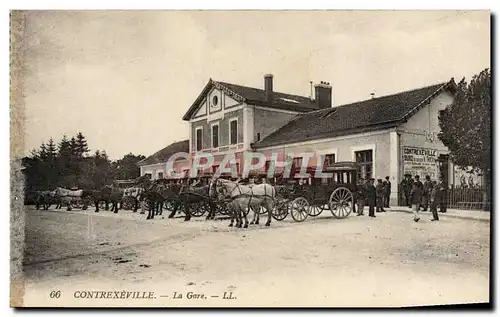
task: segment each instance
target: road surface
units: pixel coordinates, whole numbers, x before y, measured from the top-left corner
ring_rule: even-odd
[[[319,307],[372,306],[410,306],[489,302],[490,222],[441,217],[440,222],[430,222],[431,215],[425,212],[419,223],[412,222],[412,214],[396,212],[377,214],[377,218],[351,216],[345,219],[334,219],[326,215],[296,223],[289,217],[281,222],[273,221],[270,228],[264,226],[265,220],[247,229],[227,228],[228,221],[205,221],[203,217],[186,223],[182,218],[145,220],[145,216],[125,210],[119,213],[83,211],[38,211],[28,208],[26,220],[26,243],[24,265],[26,280],[25,305],[50,306],[128,306],[314,306]],[[121,292],[141,292],[143,299],[122,299]],[[81,299],[90,292],[117,292],[100,298]]]

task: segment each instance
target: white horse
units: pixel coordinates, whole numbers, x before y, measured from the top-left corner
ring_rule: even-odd
[[[224,179],[213,179],[210,184],[209,195],[212,197],[217,196],[229,201],[228,206],[233,212],[230,225],[231,227],[236,217],[237,227],[242,228],[242,215],[244,216],[245,222],[244,228],[248,227],[247,213],[243,212],[248,208],[253,210],[254,214],[253,221],[249,224],[258,224],[260,216],[259,212],[261,207],[266,207],[268,214],[268,218],[265,225],[270,226],[271,222],[273,205],[276,194],[274,187],[267,183],[261,184],[244,185]]]
[[[61,206],[66,205],[68,211],[71,211],[71,203],[75,201],[82,201],[83,191],[82,189],[78,190],[69,190],[61,187],[57,187],[54,191],[54,195],[60,200]]]

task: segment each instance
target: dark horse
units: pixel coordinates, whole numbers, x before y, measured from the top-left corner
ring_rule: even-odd
[[[184,207],[185,217],[184,221],[188,221],[191,219],[192,213],[191,209],[194,208],[200,207],[204,204],[209,206],[209,212],[206,219],[214,219],[215,217],[216,205],[214,201],[210,199],[209,194],[210,185],[193,186],[183,185],[179,192],[179,198],[182,203]],[[173,218],[178,208],[175,208],[169,216],[169,218]]]
[[[153,183],[146,187],[146,188],[142,194],[145,203],[147,204],[149,209],[147,219],[154,219],[154,215],[162,215],[163,209],[163,205],[166,201],[172,208],[173,206],[174,212],[178,208],[179,204],[178,194],[181,188],[181,184],[171,184]]]
[[[49,209],[50,205],[56,202],[55,192],[53,191],[37,191],[36,194],[35,201],[36,209],[39,210],[41,206],[45,211]]]
[[[119,188],[107,185],[98,190],[93,192],[94,199],[94,203],[96,208],[95,212],[99,212],[99,202],[104,201],[106,204],[106,210],[108,210],[108,204],[111,203],[112,205],[111,211],[117,213],[121,206],[121,202],[123,198],[123,190]]]

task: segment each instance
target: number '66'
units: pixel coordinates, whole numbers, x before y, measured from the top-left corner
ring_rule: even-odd
[[[61,291],[57,290],[58,291],[51,291],[50,295],[48,296],[51,298],[56,298],[56,299],[60,298],[61,294]]]

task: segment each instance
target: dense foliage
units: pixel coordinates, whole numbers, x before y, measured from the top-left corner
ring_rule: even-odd
[[[485,172],[491,170],[491,75],[489,69],[486,69],[477,75],[476,74],[468,84],[463,78],[458,85],[454,101],[451,105],[439,113],[439,124],[442,132],[438,136],[441,141],[447,146],[450,152],[450,159],[459,166],[468,166],[472,167],[479,172]]]
[[[87,189],[99,188],[107,184],[111,184],[113,180],[120,179],[130,179],[137,178],[140,173],[137,163],[146,157],[142,155],[135,155],[131,153],[116,161],[111,161],[108,157],[105,151],[97,151],[89,156],[90,151],[86,139],[82,133],[78,133],[75,137],[68,138],[65,134],[57,145],[51,137],[47,143],[42,143],[39,149],[32,150],[29,156],[23,159],[23,165],[25,166],[26,186],[28,191],[35,190],[48,190],[59,186],[67,188],[89,188]]]
[[[457,91],[453,103],[439,114],[439,124],[442,132],[437,136],[449,150],[451,161],[460,166],[465,167],[472,167],[473,171],[483,175],[483,183],[486,187],[484,201],[489,201],[490,194],[491,174],[491,157],[492,153],[491,140],[491,119],[492,113],[491,96],[491,74],[489,69],[485,69],[473,77],[468,84],[463,78],[457,85]]]

